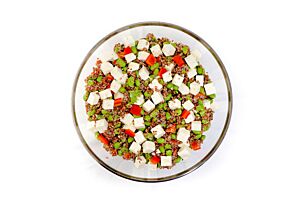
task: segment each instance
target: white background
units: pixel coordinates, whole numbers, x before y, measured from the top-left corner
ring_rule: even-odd
[[[153,0],[149,1],[53,1],[48,2],[36,1],[0,1],[0,114],[1,118],[0,133],[0,199],[102,199],[106,198],[119,199],[141,198],[146,199],[172,199],[176,198],[197,199],[299,199],[300,173],[299,89],[300,47],[300,7],[296,1],[174,1]],[[229,130],[221,146],[208,162],[194,172],[182,178],[164,183],[149,184],[130,181],[116,176],[104,169],[92,159],[81,144],[74,128],[71,115],[71,89],[76,72],[82,60],[95,43],[108,33],[122,26],[140,21],[163,21],[177,24],[193,31],[206,40],[217,52],[227,68],[232,84],[234,96],[234,110]]]

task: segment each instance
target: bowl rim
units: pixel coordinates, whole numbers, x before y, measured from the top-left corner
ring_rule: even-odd
[[[177,25],[171,23],[155,21],[147,21],[143,22],[140,22],[127,25],[117,29],[114,31],[108,34],[95,44],[93,48],[87,54],[82,62],[74,80],[72,92],[72,110],[73,122],[75,126],[78,135],[83,145],[90,155],[102,166],[106,169],[115,174],[121,177],[131,180],[141,182],[160,182],[169,181],[186,175],[192,172],[197,169],[205,163],[215,152],[218,148],[222,142],[225,136],[229,126],[231,118],[232,112],[232,89],[229,77],[225,67],[223,63],[217,54],[210,45],[206,42],[199,36],[193,32],[187,29]],[[185,33],[189,35],[206,47],[216,60],[225,78],[226,85],[228,93],[228,111],[224,127],[220,136],[218,140],[212,149],[208,152],[206,156],[194,165],[187,169],[183,171],[173,175],[159,178],[144,178],[132,176],[119,171],[111,167],[101,160],[91,149],[85,140],[79,128],[76,116],[75,107],[75,102],[76,90],[79,77],[83,68],[90,57],[99,46],[107,40],[117,34],[126,30],[141,26],[161,26],[176,29]]]

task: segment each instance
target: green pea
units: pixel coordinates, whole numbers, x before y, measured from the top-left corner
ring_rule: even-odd
[[[177,157],[174,161],[176,163],[177,163],[181,162],[182,158],[181,157]]]
[[[147,114],[144,118],[145,121],[150,121],[151,119],[152,118],[148,115]]]
[[[83,100],[86,101],[87,101],[89,94],[90,93],[86,92],[83,97]]]
[[[176,134],[172,134],[171,137],[172,139],[176,139]]]
[[[98,76],[97,80],[96,78],[97,82],[101,82],[103,78],[102,76]]]
[[[111,115],[110,114],[107,118],[107,120],[111,122],[112,120],[113,122],[113,116]]]
[[[120,67],[125,67],[126,65],[126,63],[123,59],[119,58],[118,58],[116,62]]]
[[[121,150],[123,152],[128,152],[129,151],[128,148],[124,147],[122,147]]]
[[[151,76],[150,74],[150,80],[152,81],[156,76],[152,74]]]
[[[136,80],[135,81],[135,85],[138,87],[140,87],[141,84],[139,79],[138,79]]]
[[[171,43],[172,46],[176,48],[177,44],[176,46],[176,43]]]
[[[201,86],[200,89],[200,93],[204,94],[205,96],[205,91],[204,87]]]
[[[165,149],[172,149],[172,148],[171,144],[165,144]]]
[[[127,140],[128,144],[129,143],[133,142],[134,138],[133,137],[129,137]]]
[[[158,110],[155,110],[150,113],[150,117],[153,118],[157,116],[159,112]]]
[[[115,128],[117,128],[121,127],[121,122],[119,122],[115,124]]]
[[[201,133],[200,135],[196,135],[195,138],[196,139],[200,139],[202,137]]]
[[[165,113],[166,117],[167,120],[171,119],[172,116],[171,115],[169,112],[165,112],[167,113],[166,114]]]
[[[140,128],[139,130],[143,132],[145,129],[146,128]]]
[[[182,49],[181,49],[184,54],[187,54],[188,52],[188,46],[183,46]]]
[[[179,116],[182,114],[182,110],[180,109],[179,109],[175,110],[175,111],[178,117]]]
[[[200,134],[201,136],[201,131],[194,131],[196,130],[192,131],[194,134],[199,135]]]
[[[152,133],[147,133],[145,137],[149,140],[151,140],[152,141],[154,136],[153,135]]]
[[[165,139],[163,138],[158,138],[157,141],[158,144],[161,144],[165,142]]]
[[[147,92],[144,93],[145,98],[151,97],[151,93]]]
[[[99,132],[96,132],[95,135],[96,138],[98,138],[99,134]]]
[[[209,95],[209,98],[214,99],[216,96],[216,94],[213,94]]]
[[[134,46],[132,46],[131,49],[132,53],[137,54],[137,52],[138,52],[136,47]]]
[[[145,112],[142,108],[141,113],[142,116],[143,114],[144,116]]]
[[[147,81],[144,81],[144,86],[148,86],[149,82],[149,80],[145,80]]]
[[[178,89],[178,86],[174,85],[173,88],[175,91],[178,91],[179,87]]]
[[[135,71],[137,78],[139,75],[139,71]]]
[[[166,153],[165,152],[165,150],[164,146],[160,146],[159,149],[162,154]]]
[[[159,63],[156,63],[154,64],[149,68],[153,71],[158,68],[159,68]]]
[[[120,47],[119,46],[115,46],[114,48],[114,52],[117,53],[120,51]]]
[[[172,150],[167,150],[166,152],[166,156],[172,156]]]
[[[101,112],[104,116],[105,115],[109,113],[107,110],[101,110]]]
[[[201,140],[205,140],[206,139],[206,135],[202,135],[201,138]]]
[[[167,86],[168,89],[172,89],[174,85],[172,83],[168,83]]]
[[[207,120],[203,119],[202,122],[204,124],[208,124],[209,122],[209,120]]]
[[[155,69],[153,72],[154,75],[157,76],[159,72],[159,69]]]
[[[198,106],[196,106],[196,111],[199,111],[197,112],[202,111],[205,109],[202,101],[200,99],[198,102]]]
[[[102,115],[96,115],[97,120],[103,119],[105,117]]]
[[[88,85],[90,86],[94,85],[94,81],[92,80],[88,80]]]
[[[203,130],[204,132],[208,130],[210,127],[210,125],[208,124],[204,126],[203,125]]]
[[[151,157],[152,156],[148,153],[145,153],[145,156],[146,160],[149,160]]]
[[[93,116],[95,114],[96,110],[91,110],[90,111],[89,110],[87,114],[89,115],[87,116]]]
[[[146,121],[144,122],[145,126],[150,126],[152,124],[148,121]]]
[[[115,142],[113,145],[115,149],[119,149],[120,147],[120,143],[119,142]]]
[[[164,99],[165,101],[169,101],[172,97],[172,94],[170,92]]]
[[[121,156],[123,155],[123,151],[122,150],[118,150],[118,155]]]
[[[158,109],[162,109],[163,108],[163,104],[162,103],[157,106]]]
[[[127,90],[123,87],[122,87],[118,90],[122,93],[125,93],[126,91]]]
[[[201,117],[205,116],[206,112],[206,110],[202,110],[201,112],[200,110],[200,115]]]
[[[132,76],[128,78],[126,84],[126,85],[130,87],[134,87],[134,81],[135,83],[134,78],[134,76],[133,78]]]
[[[200,65],[198,68],[197,66],[197,72],[199,75],[203,75],[204,73],[204,67],[203,69]]]
[[[120,134],[120,129],[118,128],[119,129],[115,129],[114,132],[116,135]]]
[[[168,109],[168,104],[165,102],[163,105],[163,109],[166,110]]]

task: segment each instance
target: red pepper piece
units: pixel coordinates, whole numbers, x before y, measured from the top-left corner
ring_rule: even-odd
[[[125,134],[129,135],[130,137],[134,137],[135,135],[135,134],[132,130],[128,129],[125,129]]]
[[[158,156],[153,156],[150,158],[150,161],[152,164],[156,164],[160,162],[160,157]]]
[[[162,67],[159,72],[158,74],[162,79],[162,75],[168,71],[166,69]]]
[[[118,98],[114,100],[114,107],[120,106],[122,103],[122,98]]]
[[[190,112],[191,111],[186,110],[185,109],[182,113],[181,117],[185,119],[189,116]]]
[[[98,136],[98,140],[102,142],[104,145],[108,145],[109,143],[109,141],[102,135],[104,134],[99,134]]]
[[[192,143],[191,141],[190,147],[191,145],[191,149],[195,150],[199,150],[201,148],[200,143],[199,141],[193,141]]]
[[[126,55],[132,53],[132,51],[130,47],[126,47],[123,52],[125,56]]]
[[[145,62],[150,66],[151,66],[156,63],[156,58],[152,55],[154,54],[150,54],[147,58]]]
[[[173,61],[179,66],[180,66],[180,67],[184,65],[185,63],[181,56],[179,55],[177,55],[173,57]]]
[[[141,111],[142,111],[141,107],[135,104],[133,105],[132,106],[130,110],[130,113],[134,115],[140,116],[141,115]]]
[[[110,81],[114,80],[113,76],[110,74],[109,73],[106,77],[108,81]]]

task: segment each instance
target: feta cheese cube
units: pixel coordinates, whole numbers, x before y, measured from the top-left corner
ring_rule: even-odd
[[[163,52],[165,56],[173,56],[176,50],[176,48],[171,44],[164,44],[163,48],[162,49]]]
[[[185,60],[189,67],[192,68],[196,68],[194,67],[198,66],[198,64],[197,59],[192,55],[190,55],[186,57]]]
[[[190,90],[188,86],[186,84],[182,83],[179,87],[178,89],[179,91],[182,95],[186,95],[189,94]]]
[[[162,54],[161,47],[157,44],[153,46],[150,48],[150,49],[153,55],[156,57],[160,56]]]
[[[204,107],[208,109],[211,108],[211,104],[209,100],[203,100],[203,103]]]
[[[193,121],[191,124],[191,130],[194,131],[201,131],[202,129],[202,125],[201,121]]]
[[[197,95],[200,91],[200,86],[201,88],[200,84],[194,81],[194,83],[193,81],[190,85],[190,93],[194,95]]]
[[[216,90],[213,83],[207,83],[209,84],[205,84],[204,87],[206,94],[207,95],[215,94],[216,92]]]
[[[162,89],[162,85],[159,83],[157,79],[154,79],[149,85],[149,86],[152,90],[157,91]]]
[[[151,141],[145,141],[142,146],[143,148],[143,153],[150,153],[154,151],[155,151],[155,143]]]
[[[171,71],[166,71],[168,72],[165,72],[162,76],[165,83],[172,81],[172,78]]]
[[[164,102],[164,100],[163,95],[159,92],[154,91],[154,92],[151,96],[151,98],[154,104],[156,105],[160,103]]]
[[[121,87],[121,84],[115,80],[113,80],[110,86],[110,90],[114,92],[115,93],[117,93]]]
[[[203,86],[204,82],[204,75],[197,75],[196,78],[196,82],[197,82],[201,85],[199,86]]]
[[[184,143],[188,143],[187,142],[190,136],[190,131],[184,128],[179,128],[178,132],[177,133],[177,140],[178,140]]]
[[[105,99],[104,101],[103,99],[102,108],[105,110],[112,110],[114,106],[114,100],[110,99]]]
[[[200,64],[200,62],[201,54],[199,50],[196,49],[196,50],[191,51],[191,55],[193,55]]]
[[[108,127],[108,122],[104,119],[100,119],[102,120],[97,120],[95,124],[95,126],[96,130],[100,133],[104,133],[107,129]]]
[[[178,152],[178,155],[184,160],[188,159],[190,157],[191,153],[191,149],[187,146],[184,146],[180,148]]]
[[[139,51],[138,54],[138,60],[143,61],[145,61],[148,57],[150,54],[150,53],[143,51]]]
[[[91,92],[89,95],[88,100],[87,98],[87,103],[89,103],[91,105],[96,105],[98,102],[100,98],[100,95],[99,97],[98,92]]]
[[[128,66],[128,71],[131,72],[138,70],[140,65],[138,63],[134,62],[130,62]]]
[[[116,79],[120,84],[125,84],[127,80],[128,76],[127,74],[122,74],[122,76],[120,78]]]
[[[135,163],[134,164],[136,168],[140,168],[138,167],[142,166],[146,164],[146,160],[144,156],[137,156],[135,160]]]
[[[189,100],[187,100],[183,105],[183,106],[186,110],[190,110],[194,108],[194,104]]]
[[[115,52],[111,51],[112,52],[108,51],[103,51],[105,52],[101,52],[99,56],[99,58],[102,62],[103,64],[103,62],[112,61],[118,58],[118,56]]]
[[[129,150],[135,154],[138,154],[141,149],[141,145],[136,142],[132,142],[131,146],[130,146]]]
[[[135,141],[139,144],[141,144],[146,141],[146,137],[145,139],[144,135],[142,131],[138,131],[135,135],[134,137]]]
[[[150,130],[153,134],[155,138],[159,138],[163,136],[165,133],[165,132],[161,125],[158,125],[154,127]]]
[[[168,166],[172,166],[172,156],[161,156],[161,166],[164,167]]]
[[[142,93],[139,97],[138,95],[136,102],[134,104],[138,105],[142,105],[144,102],[144,97]]]
[[[136,55],[134,53],[130,53],[126,55],[125,54],[125,59],[127,63],[129,63],[136,59]]]
[[[107,62],[103,62],[101,65],[100,70],[104,73],[102,74],[106,75],[112,71],[113,69],[113,65],[111,63]]]
[[[150,112],[155,108],[155,106],[152,102],[151,100],[147,100],[143,105],[143,109],[147,112],[149,113]]]
[[[179,86],[183,83],[184,77],[181,76],[177,74],[175,74],[175,75],[172,82],[173,84],[179,87]]]
[[[190,123],[195,120],[195,117],[194,112],[190,112],[190,113],[186,119],[185,120],[186,123]]]
[[[187,74],[188,78],[190,79],[197,75],[197,70],[194,68],[190,68]]]
[[[123,118],[120,119],[120,121],[126,125],[129,125],[133,123],[134,118],[130,113],[126,113],[128,114],[125,114]]]
[[[144,39],[140,39],[138,42],[137,49],[139,50],[148,49],[149,47],[149,42],[148,41]]]
[[[143,117],[139,117],[141,118],[134,118],[134,125],[136,129],[138,129],[145,128],[144,121]]]
[[[177,99],[173,100],[172,102],[172,100],[168,102],[169,107],[171,110],[175,110],[176,109],[181,108],[181,101],[180,101]]]
[[[121,69],[118,67],[116,66],[112,69],[111,74],[114,78],[114,79],[119,80],[121,77],[122,79],[123,74]]]
[[[106,99],[113,96],[112,95],[112,94],[110,89],[106,89],[100,92],[99,93],[100,97],[102,100]]]
[[[123,129],[128,129],[134,132],[136,131],[136,129],[134,125],[132,124],[127,124],[123,126]]]
[[[143,66],[139,71],[139,75],[142,80],[147,80],[149,77],[149,72],[146,67]]]
[[[123,94],[119,92],[118,92],[114,94],[114,99],[119,99],[119,98],[123,99],[124,98],[124,94]]]
[[[165,67],[168,71],[172,71],[173,67],[174,69],[174,64],[172,63],[170,64],[165,66]]]
[[[129,47],[128,46],[130,47],[135,45],[135,41],[133,37],[130,35],[126,36],[124,39],[124,43],[125,47]]]

